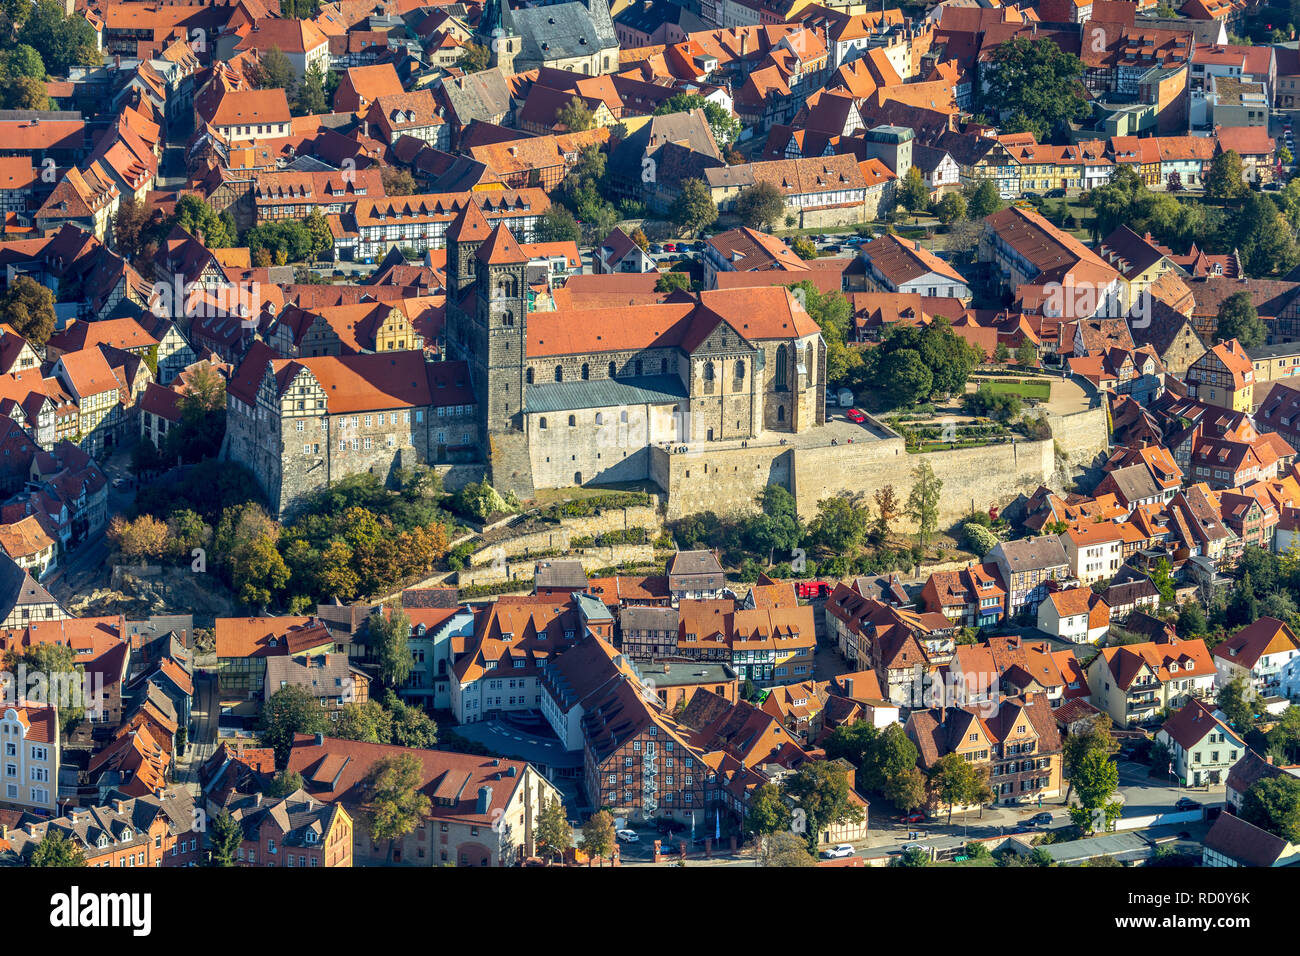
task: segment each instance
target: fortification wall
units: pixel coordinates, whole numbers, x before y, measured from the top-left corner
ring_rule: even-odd
[[[1071,465],[1088,465],[1100,453],[1106,452],[1109,446],[1109,433],[1105,406],[1093,408],[1063,416],[1048,412],[1046,416],[1056,443],[1067,455]]]

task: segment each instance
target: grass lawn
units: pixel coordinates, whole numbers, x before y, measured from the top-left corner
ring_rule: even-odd
[[[978,384],[980,388],[984,388],[993,393],[1014,393],[1025,399],[1037,399],[1045,402],[1050,399],[1051,389],[1050,381],[1011,382],[1007,381],[991,381]]]

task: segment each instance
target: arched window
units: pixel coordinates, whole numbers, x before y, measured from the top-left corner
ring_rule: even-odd
[[[503,326],[510,327],[514,327],[514,317],[513,312],[509,310],[505,310],[502,314],[502,322]]]
[[[744,378],[745,374],[745,365],[744,360],[738,360],[735,365],[734,370],[735,376],[738,380]]]
[[[568,415],[568,423],[569,427],[576,427],[576,415]]]
[[[788,355],[786,346],[783,344],[778,347],[776,354],[776,365],[774,379],[774,387],[779,390],[787,388],[787,373]]]
[[[620,423],[628,423],[628,413],[626,409],[625,409],[620,412]]]
[[[583,363],[581,370],[581,380],[588,380],[590,376],[590,371],[588,363]]]
[[[715,369],[714,364],[711,360],[705,363],[703,374],[704,381],[711,382],[715,380]]]
[[[608,367],[608,376],[615,379],[617,371],[616,363],[611,361]]]
[[[595,425],[600,426],[604,424],[603,417],[603,413],[597,412],[595,416]]]
[[[778,406],[778,411],[777,418],[778,422],[785,422],[785,415],[784,406]]]
[[[525,375],[526,379],[526,384],[534,384],[534,369],[530,367],[526,369]]]
[[[547,422],[547,418],[543,416],[539,420],[539,428],[543,430],[547,429],[548,425]]]
[[[806,347],[806,355],[805,366],[807,373],[811,378],[813,371],[815,367],[815,355],[813,343],[809,342]]]
[[[556,382],[563,382],[563,366],[558,364],[555,368],[555,372],[554,374]]]

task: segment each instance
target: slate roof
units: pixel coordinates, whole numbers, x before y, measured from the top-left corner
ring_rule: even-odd
[[[655,375],[630,378],[547,383],[529,386],[526,395],[525,413],[545,413],[584,408],[594,408],[644,404],[674,404],[690,397],[679,378],[673,375]]]

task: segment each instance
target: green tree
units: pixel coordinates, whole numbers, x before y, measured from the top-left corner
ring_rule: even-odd
[[[1205,614],[1199,603],[1194,600],[1190,600],[1183,604],[1180,608],[1176,624],[1176,628],[1179,638],[1188,639],[1205,634],[1208,627]]]
[[[858,781],[859,787],[867,791],[884,793],[889,787],[891,782],[916,767],[919,756],[916,746],[906,735],[901,725],[891,724],[872,739],[870,746],[864,751],[860,766]]]
[[[217,214],[207,202],[195,195],[186,193],[176,203],[172,223],[199,238],[207,246],[212,249],[232,247],[235,243],[236,234],[230,222]]]
[[[982,558],[999,543],[999,539],[995,533],[979,524],[967,521],[962,527],[963,544],[978,557]]]
[[[995,182],[991,179],[982,179],[974,187],[967,196],[967,219],[979,221],[998,211],[1004,206]]]
[[[950,225],[959,220],[964,220],[968,213],[968,205],[965,197],[959,192],[951,192],[943,194],[936,207],[936,214],[940,222],[945,225]]]
[[[381,180],[384,187],[384,191],[387,196],[401,196],[415,194],[417,186],[413,176],[409,170],[394,166],[384,166],[381,170]]]
[[[966,805],[974,803],[980,791],[979,776],[974,765],[955,752],[950,752],[939,759],[931,769],[929,776],[929,787],[936,801],[948,807],[948,823],[951,824],[953,810],[957,804]]]
[[[932,861],[929,853],[917,847],[911,847],[890,860],[889,866],[903,868],[919,868],[928,867]]]
[[[1216,342],[1237,339],[1244,347],[1251,348],[1263,344],[1266,339],[1266,330],[1263,322],[1260,318],[1249,293],[1243,291],[1234,293],[1223,300],[1218,310],[1215,337]]]
[[[880,360],[879,367],[888,393],[896,407],[906,408],[926,399],[933,391],[933,374],[919,351],[905,348],[891,351]]]
[[[883,795],[901,812],[908,813],[924,805],[926,801],[926,778],[917,766],[909,766],[888,779],[882,791]]]
[[[0,103],[5,109],[24,110],[47,110],[50,106],[48,90],[44,80],[29,76],[0,78]]]
[[[1016,348],[1015,355],[1017,364],[1023,368],[1032,368],[1037,366],[1038,362],[1038,348],[1026,337]]]
[[[773,182],[764,180],[741,190],[737,196],[734,207],[735,212],[742,224],[750,228],[762,230],[769,230],[782,220],[785,210],[785,196]]]
[[[472,42],[467,42],[461,46],[461,55],[456,64],[460,69],[467,73],[476,73],[488,69],[490,65],[490,52],[486,47]]]
[[[301,116],[323,114],[329,111],[325,93],[325,77],[319,64],[313,64],[305,73],[303,80],[297,89],[294,101],[294,112]]]
[[[1233,150],[1229,149],[1214,157],[1204,178],[1205,192],[1208,198],[1220,201],[1235,199],[1246,194],[1248,187],[1244,179],[1241,156]]]
[[[223,809],[213,824],[210,840],[211,853],[210,865],[214,867],[236,867],[237,855],[244,839],[243,829],[227,809]]]
[[[1105,713],[1097,715],[1080,731],[1067,735],[1063,743],[1063,772],[1069,784],[1066,796],[1067,806],[1073,786],[1073,778],[1076,771],[1083,766],[1083,759],[1086,755],[1096,752],[1108,756],[1118,751],[1118,745],[1111,731],[1111,720]]]
[[[980,84],[984,86],[983,104],[989,111],[1003,119],[999,126],[1004,132],[1032,131],[1040,142],[1067,123],[1087,117],[1090,105],[1082,84],[1083,66],[1078,57],[1066,51],[1050,37],[1033,38],[1021,35],[997,45],[987,70],[981,70]]]
[[[317,701],[302,685],[290,684],[277,690],[264,704],[259,727],[259,736],[263,745],[274,749],[277,764],[282,766],[287,762],[296,734],[313,735],[330,731],[330,723]]]
[[[744,826],[746,831],[762,836],[780,831],[788,831],[792,821],[792,814],[779,786],[769,782],[761,785],[753,792]]]
[[[392,606],[386,616],[382,607],[372,611],[367,624],[367,639],[377,658],[380,678],[387,687],[398,687],[405,683],[413,670],[414,662],[408,643],[411,629],[410,619],[399,606]]]
[[[1295,230],[1286,220],[1272,199],[1264,193],[1252,191],[1246,195],[1234,219],[1233,240],[1247,274],[1253,276],[1278,275],[1285,274],[1300,261],[1300,253],[1295,240]]]
[[[558,798],[554,798],[544,804],[538,816],[537,841],[543,849],[561,860],[573,844],[571,828],[563,804]]]
[[[1241,819],[1292,843],[1300,843],[1300,779],[1287,773],[1278,777],[1258,780],[1247,789],[1242,801]]]
[[[273,799],[284,798],[303,788],[304,782],[300,772],[286,769],[278,772],[263,791],[264,795]]]
[[[655,292],[689,291],[691,284],[689,274],[678,272],[669,272],[661,274],[657,279],[654,288]]]
[[[908,211],[914,214],[926,208],[929,202],[929,190],[919,167],[912,166],[908,171],[898,191],[898,201],[902,203]]]
[[[556,111],[556,123],[570,132],[580,132],[592,129],[595,124],[595,117],[592,111],[581,97],[574,95],[568,102]]]
[[[844,492],[818,502],[818,513],[808,529],[812,539],[820,546],[834,553],[843,554],[855,551],[866,535],[870,524],[870,512],[865,496],[859,493]]]
[[[1073,764],[1070,782],[1080,802],[1069,810],[1073,822],[1085,833],[1092,833],[1101,823],[1107,830],[1122,810],[1122,804],[1110,799],[1119,785],[1118,766],[1103,749],[1095,747],[1086,750]]]
[[[934,473],[928,461],[922,460],[912,471],[914,482],[908,500],[906,513],[915,521],[918,527],[918,538],[920,545],[924,548],[928,537],[937,529],[938,521],[940,495],[943,483]]]
[[[21,654],[20,661],[31,675],[44,675],[47,685],[48,699],[56,703],[61,731],[65,737],[85,718],[84,667],[75,661],[75,654],[70,645],[52,642],[42,642],[29,647]],[[17,657],[17,651],[11,651],[9,657]]]
[[[373,842],[388,841],[387,857],[390,863],[395,842],[415,830],[431,811],[431,800],[419,790],[422,784],[422,764],[411,754],[401,754],[382,758],[373,764],[363,781],[362,792],[370,795],[361,808],[361,820]]]
[[[258,86],[263,89],[282,89],[289,100],[293,100],[297,83],[295,70],[290,60],[278,46],[274,46],[262,55],[254,71],[254,78]]]
[[[705,183],[700,179],[692,178],[683,181],[678,194],[671,205],[669,212],[669,219],[689,234],[693,234],[712,224],[717,218],[718,212],[709,190]]]
[[[743,127],[739,118],[719,105],[706,99],[698,93],[680,93],[661,103],[655,110],[655,116],[697,110],[703,110],[716,144],[721,152],[725,153],[738,137]]]
[[[387,744],[391,742],[392,733],[391,724],[391,715],[376,700],[369,700],[363,704],[354,702],[345,703],[332,727],[332,735],[340,739],[352,740],[366,743]]]
[[[390,716],[391,742],[396,745],[420,749],[435,749],[438,741],[438,726],[420,707],[404,703],[389,690],[383,704]]]
[[[25,275],[19,275],[10,284],[8,289],[0,299],[0,319],[36,348],[43,348],[54,330],[56,317],[54,295],[48,288]]]
[[[582,849],[590,861],[602,860],[612,857],[615,845],[615,831],[613,817],[607,810],[600,810],[589,817],[582,827]]]
[[[538,242],[579,242],[582,237],[581,227],[570,210],[564,206],[552,205],[539,219],[535,229],[535,235]]]
[[[51,867],[66,868],[87,866],[84,853],[62,830],[47,829],[46,834],[36,846],[30,858],[29,865],[33,867]]]
[[[760,507],[760,513],[747,521],[744,533],[746,540],[754,551],[768,553],[769,565],[774,564],[776,551],[791,552],[798,547],[804,536],[804,528],[798,518],[794,498],[787,489],[778,485],[769,485],[757,496],[756,501]]]
[[[783,794],[792,799],[805,814],[805,834],[810,851],[815,851],[820,834],[831,827],[846,823],[860,823],[863,818],[863,810],[853,801],[847,762],[820,760],[803,763],[795,773],[784,778],[781,787]]]
[[[1216,698],[1216,706],[1221,710],[1231,726],[1243,733],[1253,725],[1254,708],[1250,702],[1248,685],[1242,677],[1236,677],[1220,688]]]
[[[26,45],[38,54],[49,74],[55,76],[66,76],[73,65],[99,65],[104,57],[98,52],[95,30],[80,12],[69,15],[60,0],[39,0],[17,32],[16,38],[19,44]]]
[[[817,249],[815,243],[811,240],[805,237],[799,236],[791,240],[789,244],[792,250],[798,255],[800,259],[807,260],[816,259],[818,255]]]

